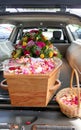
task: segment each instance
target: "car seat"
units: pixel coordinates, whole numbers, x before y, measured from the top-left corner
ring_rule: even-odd
[[[56,43],[61,43],[65,41],[63,40],[61,40],[61,31],[53,31],[53,37],[51,38],[51,42]]]

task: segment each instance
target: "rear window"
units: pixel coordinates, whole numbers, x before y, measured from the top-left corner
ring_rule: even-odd
[[[54,37],[53,33],[55,32],[59,32],[60,31],[61,32],[61,36],[60,36],[59,40],[64,40],[64,36],[63,31],[61,28],[41,28],[44,36],[49,40],[52,42],[55,42],[52,40]],[[37,30],[39,28],[23,28],[22,33],[21,32],[20,28],[19,30],[19,34],[18,32],[16,43],[18,43],[18,41],[22,38],[22,34],[23,35],[27,32],[31,31],[32,30]]]

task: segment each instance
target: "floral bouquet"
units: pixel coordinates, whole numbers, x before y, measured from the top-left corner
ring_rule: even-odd
[[[42,30],[31,30],[30,32],[26,32],[22,37],[18,44],[16,44],[14,51],[12,53],[12,58],[17,59],[15,58],[28,57],[35,57],[35,58],[39,57],[43,59],[44,58],[53,58],[55,56],[60,58],[61,56],[58,50],[56,50],[56,49],[52,43],[42,34]]]

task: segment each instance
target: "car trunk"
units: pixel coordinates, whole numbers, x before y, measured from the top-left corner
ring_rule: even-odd
[[[64,12],[66,7],[73,7],[71,8],[77,7],[77,8],[81,7],[81,2],[80,0],[76,1],[72,0],[64,1],[66,0],[57,0],[59,1],[54,0],[46,1],[47,0],[41,1],[35,0],[30,1],[22,0],[24,1],[19,0],[15,2],[16,1],[8,0],[5,0],[1,1],[0,23],[8,23],[13,24],[20,28],[27,26],[28,27],[36,27],[40,28],[49,27],[53,27],[59,25],[59,27],[62,26],[62,22],[65,27],[66,25],[70,23],[77,23],[81,26],[81,22],[77,19],[80,19],[80,17],[73,15],[68,14],[70,13],[62,13]],[[23,129],[23,130],[27,129],[38,130],[42,129],[49,130],[50,129],[55,130],[80,130],[81,128],[80,123],[80,119],[70,119],[61,113],[59,106],[55,100],[55,97],[56,93],[54,96],[46,107],[20,107],[14,106],[16,107],[11,106],[11,103],[9,95],[8,90],[4,89],[0,87],[0,117],[4,117],[0,119],[0,127],[1,129],[4,124],[2,123],[13,124],[13,123],[19,125],[19,129]],[[59,48],[58,49],[61,53],[63,57],[62,58],[62,62],[63,62],[60,73],[60,77],[59,78],[61,82],[62,83],[60,88],[57,92],[61,89],[67,87],[69,87],[71,74],[72,69],[71,68],[66,58],[66,55],[67,49],[70,45],[72,41],[70,38],[66,44],[62,43],[58,44],[54,43],[55,47]],[[60,7],[62,12],[52,13],[45,12],[47,13],[41,12],[29,12],[21,13],[17,12],[15,13],[5,12],[4,13],[6,5],[9,9],[10,7],[15,8],[13,7],[20,8],[25,7],[29,8],[33,7],[34,8],[52,8],[56,7],[56,8]],[[36,117],[36,119],[33,123],[27,124],[29,120],[32,116],[35,117]],[[4,80],[3,71],[0,71],[0,81]],[[15,44],[15,37],[10,37],[9,40],[13,43]],[[10,129],[7,125],[5,125],[5,128]],[[11,32],[14,34],[15,32],[16,31]]]

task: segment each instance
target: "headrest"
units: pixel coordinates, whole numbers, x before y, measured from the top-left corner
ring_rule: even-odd
[[[53,34],[53,38],[59,40],[61,37],[61,31],[54,31]]]

